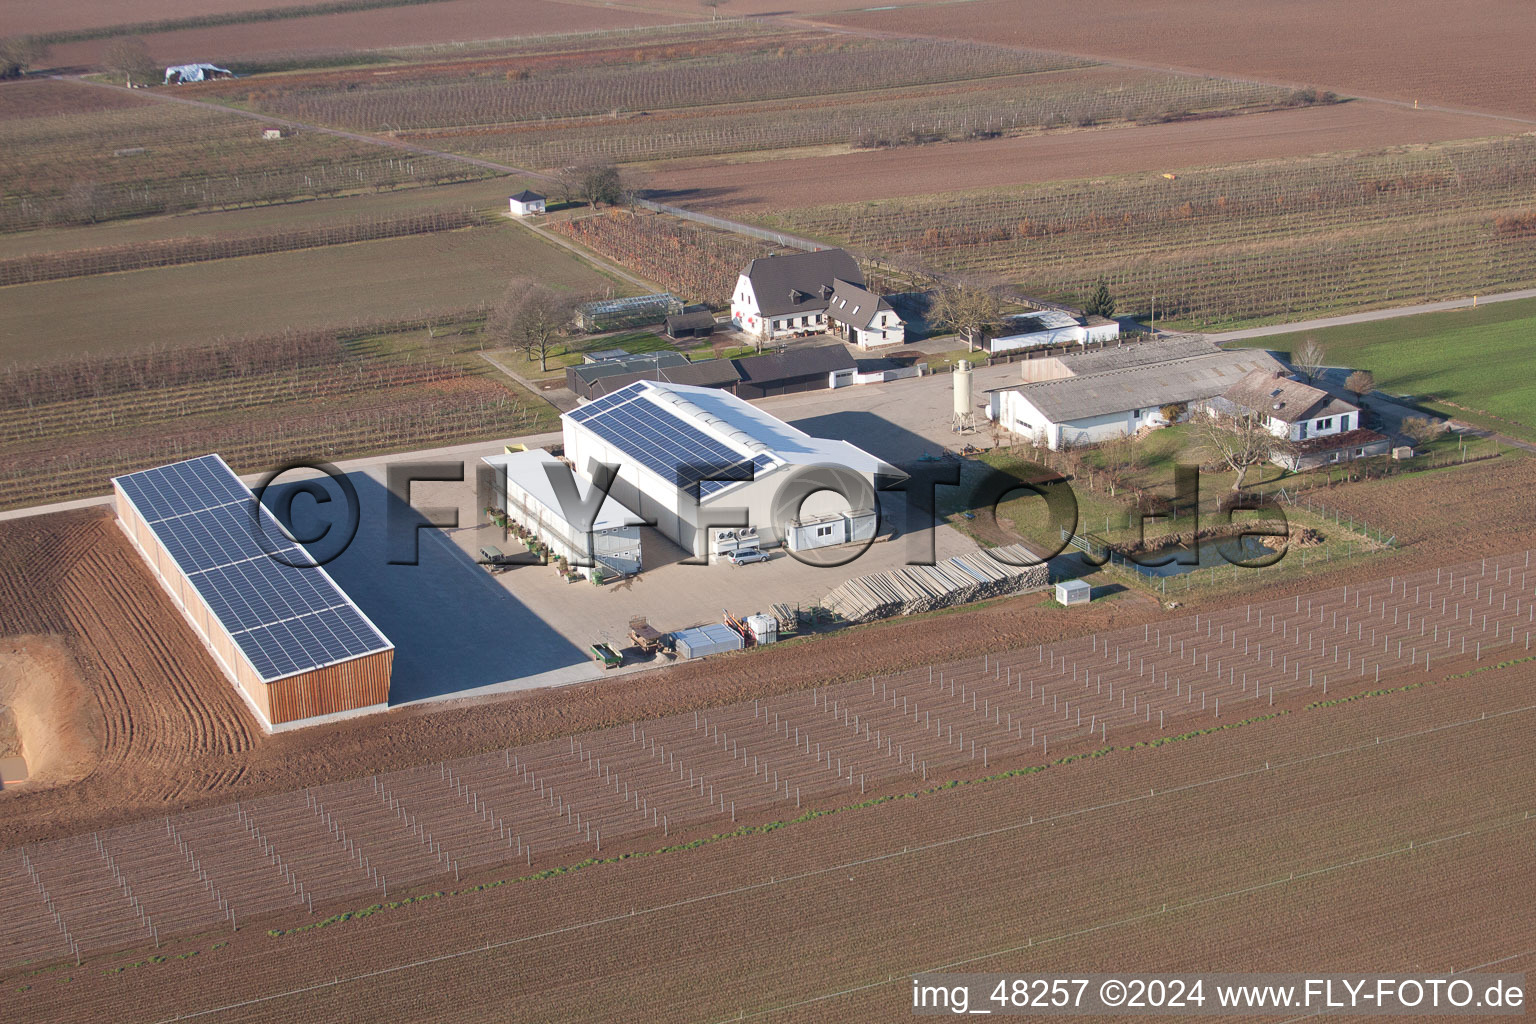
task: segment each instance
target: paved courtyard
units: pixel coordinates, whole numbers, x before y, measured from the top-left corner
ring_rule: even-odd
[[[875,543],[849,563],[835,568],[804,564],[779,550],[766,562],[745,566],[680,564],[683,553],[652,532],[647,538],[647,562],[655,567],[631,580],[604,586],[564,582],[552,567],[528,565],[492,576],[476,563],[479,546],[492,543],[511,555],[522,547],[483,519],[473,480],[479,457],[500,450],[492,446],[460,446],[451,455],[465,460],[466,482],[417,482],[411,496],[414,510],[457,510],[458,528],[416,530],[416,565],[390,564],[401,557],[399,522],[406,522],[404,550],[409,555],[410,522],[423,523],[422,515],[395,502],[384,487],[385,459],[347,467],[362,506],[358,537],[327,569],[397,645],[394,692],[397,703],[557,685],[601,677],[605,672],[590,659],[588,645],[603,640],[624,647],[630,618],[641,614],[662,631],[768,610],[775,603],[808,609],[848,578],[924,560],[929,550],[940,559],[976,549],[975,542],[947,525],[922,530],[906,522],[899,494],[882,508],[894,538]],[[951,378],[939,376],[771,398],[757,404],[813,435],[845,439],[895,464],[907,464],[971,442],[989,443],[984,435],[959,436],[951,432]],[[300,494],[291,517],[302,540],[326,521],[330,508]],[[1016,378],[1016,366],[978,370],[976,392]],[[398,517],[393,537],[389,528],[390,511]],[[643,662],[609,673],[643,669]]]

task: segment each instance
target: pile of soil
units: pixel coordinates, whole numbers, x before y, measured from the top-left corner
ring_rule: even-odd
[[[0,642],[0,703],[6,710],[0,717],[0,757],[26,757],[30,785],[60,785],[83,779],[97,763],[100,745],[97,707],[84,683],[70,648],[63,639],[53,636],[26,635],[9,637]]]
[[[15,724],[14,715],[9,707],[0,704],[0,759],[22,756],[23,752],[20,735]]]

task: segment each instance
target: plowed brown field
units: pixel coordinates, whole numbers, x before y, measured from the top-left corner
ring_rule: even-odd
[[[1536,45],[1536,9],[1522,0],[1485,0],[1460,6],[1431,0],[1296,0],[1281,5],[1254,0],[1152,0],[1131,4],[1107,0],[982,0],[846,13],[821,19],[850,27],[947,38],[980,39],[1072,53],[1373,96],[1532,117],[1536,115],[1536,100],[1529,89],[1528,55]]]
[[[1425,111],[1408,111],[1376,103],[1352,103],[1147,126],[1118,126],[1090,131],[1062,131],[1009,139],[870,151],[797,159],[731,163],[717,160],[676,161],[658,168],[648,180],[665,201],[692,208],[765,214],[782,208],[1136,172],[1176,170],[1249,161],[1522,132],[1531,126],[1516,122]]]
[[[43,972],[9,971],[3,977],[15,1020],[94,1019],[111,1009],[147,1020],[201,1012],[221,1021],[389,1019],[478,1021],[891,1020],[906,1016],[911,972],[936,969],[986,971],[1360,970],[1446,972],[1520,953],[1504,970],[1526,970],[1536,930],[1527,900],[1508,898],[1536,881],[1529,856],[1536,772],[1529,744],[1532,666],[1524,664],[1402,694],[1305,711],[1238,729],[837,814],[703,847],[424,901],[375,916],[276,938],[256,927],[167,945],[156,963],[141,952]]]
[[[47,0],[12,0],[7,5],[8,30],[20,34],[52,33],[191,16],[193,12],[182,5],[160,0],[74,0],[66,5]],[[222,15],[238,12],[309,6],[316,0],[202,0],[195,9],[197,16]]]
[[[338,52],[658,25],[699,19],[696,7],[687,17],[625,8],[604,7],[539,0],[453,0],[446,2],[148,34],[144,38],[155,58],[163,63],[209,60],[237,61],[241,57]],[[50,63],[63,67],[98,63],[108,40],[95,40],[54,46]]]
[[[256,729],[249,715],[111,519],[92,511],[7,523],[0,533],[0,636],[37,635],[61,638],[71,651],[91,701],[88,713],[95,764],[84,768],[84,778],[66,789],[17,791],[8,812],[24,814],[35,800],[77,807],[114,803],[125,791],[164,804],[225,787],[244,772],[237,757],[251,748]]]

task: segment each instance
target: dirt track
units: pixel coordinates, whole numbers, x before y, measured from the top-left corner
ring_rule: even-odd
[[[961,612],[876,624],[752,655],[712,659],[625,678],[502,697],[407,708],[380,716],[271,737],[260,736],[246,711],[116,528],[100,509],[0,523],[0,635],[49,634],[66,636],[101,710],[103,738],[99,767],[77,785],[48,790],[10,790],[0,797],[0,843],[6,846],[80,832],[162,813],[360,776],[773,694],[1147,622],[1169,615],[1144,597],[1098,602],[1067,617],[1036,594]],[[1366,516],[1410,543],[1400,555],[1372,563],[1372,576],[1529,547],[1536,459],[1508,457],[1462,468],[1338,488],[1317,497]],[[1261,592],[1267,599],[1357,580],[1349,568]],[[1176,615],[1232,603],[1230,594],[1191,598]]]
[[[729,213],[766,212],[782,208],[1127,173],[1176,170],[1249,161],[1478,137],[1529,130],[1529,125],[1427,111],[1408,111],[1378,104],[1354,103],[1146,126],[1121,126],[1088,131],[1064,131],[1002,140],[913,147],[797,159],[733,163],[716,160],[677,161],[655,170],[648,183],[669,203]]]

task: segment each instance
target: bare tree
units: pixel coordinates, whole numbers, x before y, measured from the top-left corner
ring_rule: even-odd
[[[568,335],[577,302],[574,297],[556,292],[545,286],[526,279],[512,281],[488,320],[487,333],[494,341],[508,346],[521,348],[529,359],[538,358],[541,371],[548,372],[548,360],[558,342]]]
[[[1367,370],[1356,370],[1349,375],[1345,382],[1345,388],[1356,396],[1357,400],[1376,389],[1376,383],[1373,374]]]
[[[17,36],[0,40],[0,78],[19,78],[47,57],[49,47],[41,40],[32,36]]]
[[[1446,421],[1437,420],[1427,417],[1407,417],[1402,420],[1401,429],[1402,433],[1417,444],[1421,445],[1429,442],[1441,436],[1446,430]]]
[[[625,204],[632,201],[636,188],[636,183],[626,179],[617,166],[611,163],[601,162],[563,168],[556,176],[556,185],[564,202],[583,201],[594,207]]]
[[[1234,492],[1241,490],[1248,470],[1287,450],[1290,442],[1270,432],[1263,416],[1244,412],[1218,412],[1200,418],[1195,430],[1196,439],[1206,458],[1236,472],[1232,488]]]
[[[1326,365],[1326,354],[1324,346],[1314,337],[1308,335],[1291,353],[1290,364],[1309,384],[1318,377],[1322,368]]]
[[[720,17],[720,8],[726,5],[731,0],[700,0],[700,6],[710,9],[713,21]]]
[[[130,88],[136,79],[145,84],[153,81],[158,71],[158,66],[152,57],[144,40],[137,36],[120,36],[113,39],[103,52],[102,63],[109,70],[122,75]]]
[[[1000,321],[1000,300],[995,291],[966,284],[942,286],[933,300],[928,316],[931,322],[965,336],[970,351],[975,351],[979,337],[997,326]]]

